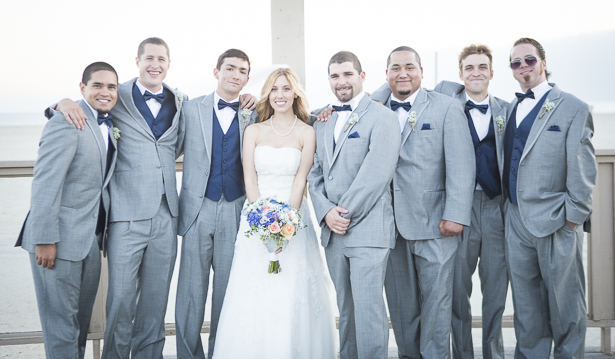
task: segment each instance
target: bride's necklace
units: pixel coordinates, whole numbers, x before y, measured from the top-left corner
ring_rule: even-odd
[[[283,137],[289,135],[292,131],[293,130],[295,125],[297,121],[297,117],[295,114],[295,119],[293,124],[291,128],[287,133],[283,134],[278,133],[275,129],[273,125],[273,115],[270,119],[270,122],[272,130],[279,136]]]

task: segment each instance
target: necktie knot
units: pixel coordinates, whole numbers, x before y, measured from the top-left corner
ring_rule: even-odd
[[[518,104],[522,102],[524,99],[528,98],[535,99],[535,97],[533,92],[530,88],[526,93],[515,93],[516,96],[518,100]]]
[[[162,104],[164,101],[165,95],[164,90],[162,93],[155,95],[150,92],[146,90],[143,96],[146,102],[150,100],[150,99],[154,99],[162,105]]]
[[[352,109],[350,105],[346,104],[347,105],[339,106],[333,105],[332,107],[334,111],[352,111]]]
[[[390,102],[391,109],[392,111],[396,111],[400,107],[409,112],[411,108],[411,104],[408,102],[399,102],[392,100]]]
[[[109,127],[113,127],[112,121],[112,117],[109,113],[107,116],[103,116],[105,115],[99,113],[97,117],[97,121],[99,125],[105,124]]]
[[[469,100],[465,103],[465,111],[468,112],[473,109],[475,109],[479,110],[482,114],[486,114],[489,106],[486,104],[478,105],[473,102]]]
[[[233,109],[233,110],[237,112],[239,109],[239,102],[235,102],[229,103],[225,101],[222,99],[220,99],[218,103],[218,109],[221,110],[227,107],[229,107]]]

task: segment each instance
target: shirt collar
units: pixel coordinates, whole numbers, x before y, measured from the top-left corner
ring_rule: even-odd
[[[98,118],[98,113],[84,98],[84,101],[90,109],[91,110],[95,120]]]
[[[217,104],[218,104],[221,99],[222,99],[217,92],[218,91],[214,91],[214,105],[216,105],[216,106],[213,106],[217,109]],[[227,101],[230,103],[237,102],[239,101],[239,96],[236,97],[236,98],[231,101]]]
[[[339,100],[335,101],[335,104],[340,106],[345,105],[350,105],[352,111],[355,111],[358,106],[359,102],[361,101],[365,94],[363,91],[349,101],[344,103],[341,103]]]
[[[163,93],[164,89],[164,86],[161,86],[160,90],[155,92],[153,92],[147,89],[140,81],[140,79],[136,79],[136,84],[139,89],[139,90],[143,96],[147,90],[148,91],[154,95],[157,95]]]
[[[473,99],[468,96],[467,92],[463,91],[465,92],[466,103],[467,101],[471,101],[475,104],[478,105],[482,105],[484,104],[489,105],[489,101],[490,97],[489,94],[483,101],[477,102]]]
[[[405,100],[402,100],[404,101],[398,99],[393,95],[391,93],[391,101],[404,102],[408,102],[412,107],[414,104],[414,102],[417,97],[420,90],[421,90],[420,88],[416,91],[409,97]]]
[[[534,94],[536,100],[538,100],[542,98],[546,92],[547,92],[552,88],[551,84],[550,86],[547,80],[543,81],[543,82],[531,89]]]

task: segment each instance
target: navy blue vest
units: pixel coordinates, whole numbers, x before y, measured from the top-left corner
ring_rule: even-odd
[[[485,138],[479,140],[473,121],[469,112],[465,112],[468,119],[468,123],[475,150],[476,166],[476,180],[487,196],[491,199],[501,194],[500,175],[497,160],[496,138],[493,126],[493,118],[490,119],[488,133]]]
[[[164,89],[165,98],[161,108],[156,118],[154,118],[144,99],[144,98],[135,82],[132,93],[133,100],[137,108],[148,124],[152,132],[157,140],[170,128],[176,113],[175,96],[168,90]]]
[[[236,115],[231,125],[226,134],[224,134],[214,110],[212,110],[214,119],[213,123],[212,146],[211,164],[210,173],[205,196],[213,201],[218,201],[223,193],[226,201],[232,201],[240,197],[245,194],[242,164],[240,150],[240,135],[239,122]]]
[[[510,117],[506,128],[506,132],[504,142],[504,153],[505,157],[503,173],[503,178],[504,190],[509,199],[512,204],[517,205],[517,177],[520,160],[524,150],[525,145],[533,124],[549,92],[549,90],[538,102],[532,110],[523,120],[518,128],[516,125],[516,113],[517,107],[516,105]]]

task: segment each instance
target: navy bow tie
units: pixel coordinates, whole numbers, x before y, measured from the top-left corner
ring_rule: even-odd
[[[407,111],[410,111],[411,107],[411,104],[408,102],[399,102],[391,100],[390,102],[390,106],[392,111],[396,111],[400,107]]]
[[[350,105],[346,104],[347,105],[339,106],[333,105],[332,107],[334,111],[351,111],[352,113],[352,109]]]
[[[478,105],[473,102],[469,100],[465,103],[465,111],[468,112],[473,109],[475,109],[479,110],[482,114],[486,114],[489,106],[486,104]]]
[[[533,93],[531,89],[530,89],[525,93],[515,93],[515,94],[518,99],[518,104],[522,102],[525,98],[528,98],[535,99],[534,93]]]
[[[229,103],[227,102],[222,99],[220,99],[218,103],[218,109],[221,110],[227,107],[229,107],[233,109],[233,110],[237,112],[239,109],[240,102],[235,102]]]
[[[165,96],[164,94],[164,90],[162,93],[155,95],[150,92],[146,90],[143,96],[146,102],[150,100],[150,99],[154,99],[162,105],[164,101]]]
[[[109,127],[113,127],[112,122],[112,117],[109,113],[106,117],[99,113],[97,119],[99,125],[105,124]]]

